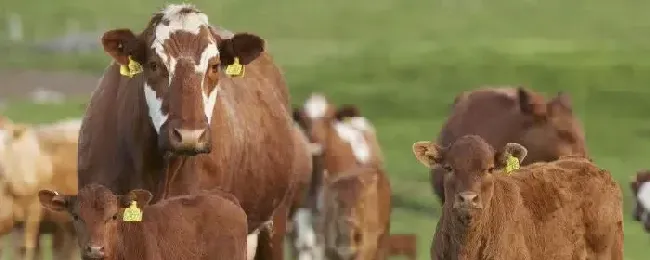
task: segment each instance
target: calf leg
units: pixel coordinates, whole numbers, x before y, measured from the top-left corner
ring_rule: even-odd
[[[255,260],[284,260],[284,240],[286,232],[286,224],[288,216],[288,207],[286,206],[286,202],[282,202],[273,214],[272,227],[268,228],[262,228],[261,232],[260,232]]]
[[[25,254],[25,259],[31,260],[34,259],[37,241],[39,238],[39,228],[41,216],[41,207],[37,196],[35,200],[31,201],[26,216],[24,234],[24,244],[26,249]]]

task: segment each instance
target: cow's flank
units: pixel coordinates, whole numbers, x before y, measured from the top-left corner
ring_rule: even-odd
[[[78,242],[82,249],[82,259],[140,259],[144,260],[185,259],[246,259],[246,237],[247,229],[245,212],[230,198],[222,197],[223,192],[204,191],[196,194],[179,196],[150,205],[152,194],[145,190],[134,190],[125,195],[115,195],[106,188],[100,185],[91,184],[85,187],[75,196],[60,195],[53,190],[43,190],[39,192],[39,200],[44,207],[56,211],[66,211],[73,217],[76,231],[79,235]],[[125,210],[133,200],[142,210],[142,222],[122,222]]]
[[[414,144],[413,151],[417,159],[429,168],[438,167],[445,170],[444,181],[446,199],[443,205],[443,212],[435,233],[431,249],[432,259],[576,259],[623,259],[623,232],[622,195],[620,189],[608,171],[599,168],[587,159],[578,157],[566,157],[555,161],[531,164],[506,175],[504,169],[507,154],[526,154],[524,147],[512,142],[496,150],[478,135],[469,135],[458,138],[452,145],[442,147],[432,142],[419,142]]]

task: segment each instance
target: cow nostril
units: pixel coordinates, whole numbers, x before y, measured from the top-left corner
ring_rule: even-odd
[[[175,142],[181,143],[182,141],[182,135],[180,130],[175,128],[172,133],[172,137]]]
[[[462,192],[464,193],[460,193],[458,196],[459,201],[463,203],[478,203],[478,194],[471,192]]]

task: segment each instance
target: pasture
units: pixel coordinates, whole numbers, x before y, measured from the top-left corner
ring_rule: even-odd
[[[641,260],[650,243],[649,237],[631,217],[631,199],[627,180],[638,169],[650,166],[650,89],[647,85],[650,80],[650,17],[646,15],[650,2],[628,0],[616,4],[603,0],[547,1],[525,0],[434,0],[347,0],[313,1],[279,0],[272,1],[194,0],[197,7],[210,15],[211,22],[232,30],[253,32],[266,39],[270,50],[282,66],[288,80],[294,104],[300,104],[311,91],[323,92],[337,104],[354,103],[375,124],[386,161],[393,191],[392,233],[416,233],[418,237],[418,259],[429,259],[429,246],[441,208],[429,184],[428,171],[417,162],[410,151],[413,142],[435,138],[454,96],[461,91],[484,85],[526,85],[551,95],[560,90],[570,93],[576,111],[584,123],[590,153],[598,165],[609,170],[621,184],[625,195],[625,260]],[[99,19],[109,28],[126,27],[139,30],[145,26],[150,14],[163,5],[164,1],[144,0],[140,1],[24,0],[3,2],[0,14],[0,36],[5,38],[5,10],[23,15],[27,39],[45,39],[62,33],[61,17],[73,17],[89,28]],[[38,53],[23,45],[12,44],[0,38],[0,70],[72,70],[99,76],[110,58],[99,50],[87,55]],[[46,122],[63,117],[81,115],[79,104],[85,103],[88,95],[84,94],[68,103],[56,105],[36,105],[17,99],[11,100],[2,114],[22,122]],[[3,85],[6,79],[0,78],[0,88],[20,88],[21,84]],[[95,85],[77,87],[90,92]],[[73,76],[68,84],[76,84]]]

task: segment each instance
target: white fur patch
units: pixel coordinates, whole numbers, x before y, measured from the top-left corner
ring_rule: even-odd
[[[353,154],[358,161],[362,163],[366,163],[370,158],[370,148],[365,137],[364,131],[367,129],[369,124],[365,118],[360,117],[356,117],[347,122],[335,122],[335,128],[339,137],[346,142],[350,144]]]
[[[295,247],[298,251],[298,260],[318,260],[322,259],[322,252],[319,252],[323,249],[317,244],[316,235],[312,224],[313,216],[310,209],[301,208],[297,210],[294,216],[293,222],[296,223],[298,236],[295,242]]]
[[[151,119],[155,129],[157,133],[159,133],[163,124],[167,121],[169,115],[165,115],[162,111],[162,100],[156,96],[156,92],[152,89],[153,88],[146,83],[145,82],[144,89],[145,100],[147,104],[149,109],[148,113]]]
[[[306,102],[304,106],[307,116],[311,118],[321,118],[325,116],[327,107],[327,101],[325,97],[321,94],[313,94]]]
[[[637,195],[637,199],[638,199],[641,205],[646,211],[650,211],[650,182],[643,182],[639,187]]]
[[[256,229],[254,233],[247,235],[247,260],[252,260],[255,258],[256,250],[258,245],[259,233],[259,229]]]

